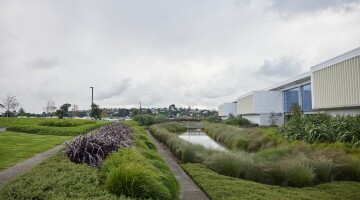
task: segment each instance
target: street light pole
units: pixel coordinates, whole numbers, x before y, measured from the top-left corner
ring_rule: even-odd
[[[92,97],[91,102],[92,104],[90,105],[93,105],[93,87],[90,87],[92,91]]]

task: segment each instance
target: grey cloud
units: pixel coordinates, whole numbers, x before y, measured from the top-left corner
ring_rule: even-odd
[[[299,74],[299,71],[301,71],[301,67],[302,61],[296,58],[289,56],[284,56],[277,60],[265,60],[261,66],[257,74],[262,75],[269,77],[287,77]]]
[[[96,93],[96,99],[104,100],[107,99],[118,96],[124,93],[130,86],[131,80],[130,78],[127,78],[120,81],[114,82],[110,85],[110,86],[102,88],[99,89],[99,92]]]
[[[27,63],[27,67],[33,69],[48,69],[53,68],[59,65],[59,62],[57,58],[49,58],[39,57],[35,58]]]
[[[85,4],[68,0],[58,1],[31,1],[12,0],[0,7],[0,85],[8,85],[9,81],[15,83],[10,87],[0,87],[0,94],[13,93],[18,95],[27,111],[42,112],[43,105],[48,98],[54,99],[58,105],[66,102],[75,103],[82,109],[88,109],[91,96],[90,86],[94,86],[94,99],[101,107],[114,106],[138,106],[139,99],[146,106],[164,107],[171,104],[191,106],[199,105],[213,107],[225,101],[229,101],[246,92],[263,88],[271,83],[280,81],[283,77],[300,73],[296,68],[298,60],[293,61],[276,59],[291,52],[304,59],[304,69],[333,55],[352,49],[354,45],[360,43],[359,33],[360,27],[356,25],[360,19],[360,6],[347,12],[325,12],[315,18],[311,16],[300,17],[293,20],[282,20],[278,12],[304,12],[312,7],[318,9],[329,8],[318,6],[327,3],[323,1],[314,5],[309,1],[299,3],[275,1],[269,9],[269,0],[261,0],[257,1],[243,0],[220,1],[216,0],[178,1],[157,0],[153,1],[95,1]],[[257,71],[263,63],[262,71]],[[286,65],[292,68],[280,67]],[[262,63],[264,59],[270,60]]]
[[[309,13],[318,11],[330,8],[351,8],[351,3],[359,3],[360,1],[358,0],[272,0],[272,5],[269,7],[271,8],[287,15],[294,15],[304,13]]]

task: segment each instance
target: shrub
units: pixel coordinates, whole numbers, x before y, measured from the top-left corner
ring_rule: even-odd
[[[243,119],[240,115],[236,117],[234,115],[230,114],[226,120],[224,122],[225,124],[230,125],[238,125],[242,126],[246,125],[250,125],[251,123],[248,119],[244,118]]]
[[[338,115],[334,117],[326,113],[320,113],[308,115],[305,115],[299,111],[297,107],[293,113],[292,117],[289,122],[282,127],[279,128],[278,132],[285,137],[290,140],[303,140],[311,143],[316,142],[327,142],[331,143],[340,142],[349,143],[356,146],[360,146],[360,114],[353,116],[346,116]]]
[[[163,115],[158,115],[154,116],[147,114],[140,114],[142,115],[137,115],[133,117],[134,120],[138,122],[141,126],[149,126],[154,124],[163,123],[168,121],[167,117]]]
[[[221,123],[222,121],[221,117],[214,115],[212,115],[206,118],[206,120],[207,122],[212,123]]]
[[[100,167],[104,160],[108,154],[117,150],[121,147],[131,147],[133,138],[132,131],[129,126],[122,124],[111,124],[101,128],[94,133],[89,133],[78,137],[66,143],[65,142],[66,147],[65,151],[67,155],[72,162],[79,163],[85,163],[91,166],[96,167]]]
[[[168,121],[168,118],[164,115],[158,114],[160,115],[155,115],[154,120],[154,124],[164,123]]]

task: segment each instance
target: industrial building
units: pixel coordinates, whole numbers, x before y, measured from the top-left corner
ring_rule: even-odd
[[[235,116],[239,115],[237,113],[237,105],[236,100],[235,102],[227,103],[226,103],[219,105],[218,110],[218,116],[219,116],[223,119],[225,119],[231,114]]]
[[[345,115],[349,114],[354,115],[360,113],[360,47],[340,55],[336,57],[311,67],[310,71],[285,81],[259,91],[254,91],[238,97],[236,102],[237,114],[242,116],[248,119],[252,122],[264,126],[269,125],[269,120],[270,112],[278,118],[278,125],[284,124],[290,113],[290,109],[293,104],[299,104],[305,114],[309,114],[319,112],[326,112],[333,115],[340,114]],[[227,113],[221,112],[225,115]]]

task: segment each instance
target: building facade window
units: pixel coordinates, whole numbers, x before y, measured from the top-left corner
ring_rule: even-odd
[[[301,87],[302,101],[302,110],[305,111],[311,111],[312,109],[312,103],[311,88],[311,84],[307,84],[309,85],[305,85]]]
[[[290,112],[291,108],[293,104],[298,104],[299,106],[299,87],[284,91],[284,111],[286,112]]]

